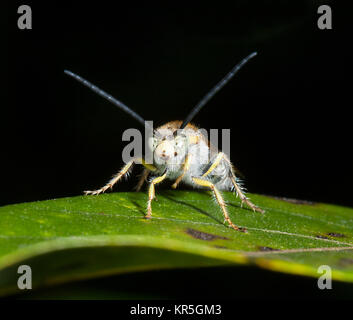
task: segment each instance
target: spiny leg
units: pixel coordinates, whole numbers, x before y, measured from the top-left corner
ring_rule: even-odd
[[[183,170],[182,174],[178,177],[172,186],[173,189],[176,189],[178,185],[188,170],[189,170],[191,162],[191,157],[188,153],[185,158],[185,160],[183,166]]]
[[[218,190],[213,183],[204,179],[200,178],[192,177],[193,181],[198,185],[206,187],[208,187],[212,190],[217,201],[223,212],[225,219],[229,224],[232,228],[238,231],[246,232],[246,228],[241,228],[235,225],[231,220],[229,216],[226,208],[226,204],[221,194]]]
[[[108,188],[112,188],[123,176],[127,174],[135,162],[136,163],[140,163],[146,167],[148,169],[155,172],[156,168],[152,165],[148,164],[146,164],[144,159],[137,158],[128,162],[111,180],[109,180],[107,184],[101,188],[93,191],[84,191],[84,194],[89,195],[97,195],[103,192],[104,193]]]
[[[234,172],[232,163],[230,161],[225,155],[224,153],[220,152],[217,156],[210,168],[201,177],[205,177],[210,173],[218,166],[222,159],[223,159],[230,165],[231,171],[231,180],[234,187],[241,200],[241,204],[242,206],[244,202],[253,210],[262,213],[264,213],[264,211],[255,205],[245,196],[240,187],[237,183],[236,181],[236,177]]]
[[[104,193],[108,188],[112,188],[114,184],[116,184],[124,175],[128,173],[129,169],[131,168],[134,163],[133,159],[132,161],[128,162],[116,175],[115,174],[111,180],[109,180],[107,184],[101,188],[93,191],[84,191],[84,194],[87,195],[97,195],[103,192]]]
[[[249,198],[246,197],[239,186],[236,181],[236,177],[232,169],[232,175],[231,180],[236,192],[239,196],[241,200],[241,206],[242,206],[244,202],[253,210],[262,213],[266,212],[260,208],[252,203]]]
[[[167,170],[163,175],[155,178],[150,182],[150,185],[148,195],[149,195],[147,207],[147,214],[145,217],[146,219],[150,219],[152,214],[152,208],[151,206],[153,198],[154,200],[155,194],[155,184],[157,184],[161,182],[165,179],[167,175]]]

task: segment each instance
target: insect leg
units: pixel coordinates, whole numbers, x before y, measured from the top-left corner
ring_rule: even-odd
[[[210,167],[202,176],[203,177],[205,177],[209,174],[218,166],[222,159],[223,157],[224,159],[224,153],[220,152],[217,156],[213,163]]]
[[[242,206],[244,202],[254,211],[261,212],[259,213],[264,213],[265,211],[260,208],[252,203],[249,198],[246,197],[243,192],[241,188],[237,183],[236,181],[236,177],[234,171],[233,166],[229,159],[228,160],[225,156],[224,158],[229,164],[231,168],[231,180],[236,192],[239,196],[241,200],[241,206]]]
[[[226,204],[221,194],[215,186],[215,185],[211,183],[211,182],[201,178],[193,177],[192,179],[196,184],[201,186],[208,187],[212,190],[217,201],[223,212],[225,219],[233,229],[244,232],[246,232],[246,228],[241,228],[235,225],[231,220],[229,216],[226,208]]]
[[[114,184],[116,184],[129,170],[133,165],[134,163],[134,161],[132,160],[129,162],[115,175],[113,177],[111,180],[109,180],[107,184],[101,188],[93,191],[84,191],[84,194],[87,195],[97,195],[101,193],[104,193],[108,188],[112,188]]]
[[[237,183],[236,181],[236,177],[234,171],[233,166],[229,159],[223,154],[225,153],[220,152],[211,166],[207,171],[207,172],[202,175],[202,177],[205,177],[210,173],[218,166],[222,159],[226,160],[227,161],[231,168],[231,180],[234,187],[241,200],[241,204],[242,206],[244,202],[245,203],[253,210],[261,213],[265,212],[260,208],[255,205],[245,196],[240,187]]]
[[[161,182],[165,179],[167,175],[167,170],[163,175],[155,178],[150,182],[149,190],[148,195],[149,195],[148,199],[147,210],[147,214],[145,217],[146,219],[150,219],[152,214],[152,210],[151,203],[155,196],[155,184],[157,184]]]
[[[171,187],[174,189],[176,189],[178,185],[188,170],[189,170],[191,162],[191,157],[188,153],[185,158],[185,160],[183,166],[183,171],[181,175],[179,176]]]
[[[153,166],[154,165],[146,164],[144,159],[137,158],[130,161],[115,175],[113,177],[111,180],[109,180],[107,184],[101,188],[93,191],[84,191],[85,196],[86,195],[97,195],[101,193],[104,193],[108,188],[112,188],[124,175],[128,174],[129,170],[130,170],[134,163],[140,163],[150,170],[153,171],[157,169]]]
[[[244,194],[239,186],[236,181],[236,177],[233,171],[232,170],[232,175],[231,180],[234,187],[241,200],[241,206],[245,203],[253,210],[262,213],[264,213],[264,210],[253,204]]]
[[[148,169],[144,169],[138,182],[135,188],[135,191],[138,192],[140,191],[150,172]]]

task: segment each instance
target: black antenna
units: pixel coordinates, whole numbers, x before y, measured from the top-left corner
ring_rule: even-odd
[[[182,124],[180,128],[180,129],[184,129],[186,126],[194,117],[208,101],[210,101],[215,94],[226,85],[239,70],[252,58],[257,55],[257,52],[253,52],[239,63],[212,89],[205,95],[202,99],[191,111]]]
[[[70,71],[64,69],[64,73],[70,76],[90,89],[96,93],[121,109],[127,113],[144,126],[148,126],[148,125],[143,118],[123,103],[112,96],[78,75]]]

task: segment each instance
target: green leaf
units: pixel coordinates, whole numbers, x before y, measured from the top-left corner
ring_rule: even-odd
[[[353,283],[353,209],[338,206],[285,199],[249,194],[252,201],[267,211],[262,214],[240,207],[240,201],[231,193],[224,192],[231,219],[235,224],[247,228],[248,233],[238,232],[224,225],[221,211],[208,192],[180,191],[161,191],[153,203],[153,215],[151,220],[144,219],[147,197],[146,193],[115,193],[96,196],[83,196],[5,206],[0,208],[0,295],[19,293],[17,286],[19,265],[29,265],[32,270],[34,288],[109,275],[138,271],[166,269],[249,265],[280,272],[315,277],[320,276],[317,269],[321,265],[330,265],[333,279]]]

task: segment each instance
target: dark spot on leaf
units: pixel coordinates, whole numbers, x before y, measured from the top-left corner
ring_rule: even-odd
[[[106,215],[105,214],[104,212],[98,212],[98,214],[102,215]]]
[[[200,231],[191,228],[187,228],[189,229],[186,229],[186,233],[193,237],[194,238],[202,240],[210,241],[218,239],[228,240],[228,238],[221,236],[216,235]]]
[[[295,204],[308,205],[314,205],[317,203],[312,201],[302,200],[296,199],[283,197],[269,196],[271,198],[284,201]]]
[[[329,233],[327,233],[327,235],[333,237],[343,238],[346,236],[344,234],[331,232]]]
[[[342,258],[338,261],[338,265],[341,267],[347,267],[353,265],[353,258]]]
[[[258,250],[263,252],[272,251],[279,251],[279,249],[275,249],[270,247],[262,246],[258,246]]]
[[[316,238],[323,239],[327,239],[329,238],[323,235],[315,235]]]
[[[228,249],[228,248],[224,246],[214,245],[214,248],[223,249]]]

